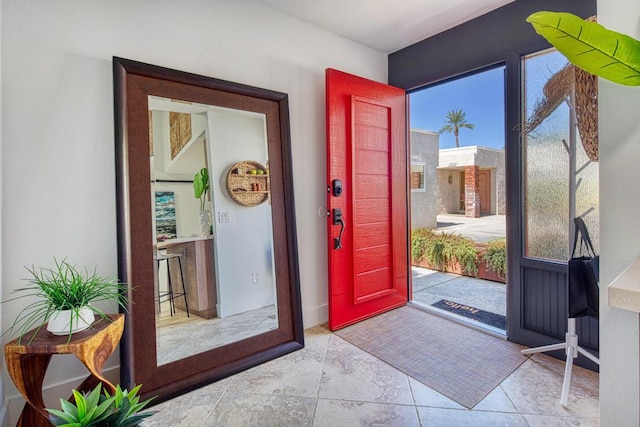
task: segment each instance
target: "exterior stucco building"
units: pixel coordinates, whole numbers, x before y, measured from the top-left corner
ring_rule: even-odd
[[[439,150],[439,136],[437,132],[412,129],[410,133],[411,139],[411,189],[412,229],[423,227],[430,228],[437,228],[437,214],[459,214],[471,217],[478,217],[482,215],[502,215],[506,214],[505,187],[505,159],[504,150],[475,146],[470,146]]]

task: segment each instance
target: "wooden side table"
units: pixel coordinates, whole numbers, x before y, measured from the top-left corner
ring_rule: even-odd
[[[8,371],[14,383],[27,402],[24,407],[17,425],[27,427],[51,426],[42,396],[42,386],[48,365],[53,354],[74,354],[89,370],[90,374],[76,390],[83,392],[91,391],[99,382],[103,382],[103,387],[113,393],[116,387],[102,376],[102,367],[118,345],[124,328],[124,314],[109,314],[110,321],[100,319],[94,323],[90,329],[73,334],[72,339],[68,342],[68,336],[57,336],[50,333],[43,327],[32,339],[35,329],[27,333],[18,345],[17,339],[5,344],[5,355]]]

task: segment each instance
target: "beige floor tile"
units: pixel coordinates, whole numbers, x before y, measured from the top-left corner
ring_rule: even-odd
[[[530,427],[599,427],[599,419],[593,419],[569,417],[559,417],[539,415],[524,415],[524,417],[527,421]]]
[[[465,409],[463,406],[438,392],[418,381],[409,377],[409,381],[415,404],[418,406],[424,406],[442,408],[461,409]]]
[[[348,401],[319,399],[316,410],[313,427],[322,427],[357,426],[403,427],[420,426],[415,406],[413,406]]]
[[[395,426],[454,427],[458,426],[491,427],[543,427],[558,426],[599,427],[598,374],[578,367],[574,368],[569,408],[562,408],[559,402],[565,363],[544,355],[534,355],[497,387],[471,411],[338,337],[321,325],[305,331],[305,348],[151,408],[160,412],[142,422],[144,427],[207,426],[266,426],[271,427],[304,426],[327,427],[358,426]]]
[[[498,386],[473,408],[473,410],[481,411],[504,412],[516,413],[518,412],[511,401],[502,388]]]
[[[189,427],[202,425],[233,380],[232,378],[225,379],[149,408],[150,411],[158,411],[151,417],[144,419],[142,426],[147,427]]]
[[[303,349],[268,362],[236,375],[235,379],[229,388],[229,392],[236,393],[243,393],[296,396],[317,397],[323,371],[323,367],[326,349],[316,345],[309,345]]]
[[[520,413],[585,418],[599,418],[598,375],[591,371],[574,366],[567,408],[560,406],[560,398],[564,373],[564,362],[539,353],[528,360],[501,384],[506,393]]]
[[[526,421],[521,415],[508,413],[474,411],[438,408],[417,407],[422,426],[429,427],[466,427],[470,426],[477,427],[529,427]]]
[[[312,425],[316,402],[315,398],[288,396],[272,396],[249,394],[243,394],[225,393],[202,426],[229,427],[303,427]]]
[[[331,332],[321,326],[305,330],[305,348],[268,362],[234,376],[234,380],[229,388],[229,392],[296,396],[317,397],[323,370],[324,361]]]
[[[409,381],[407,376],[394,368],[336,336],[332,335],[329,340],[322,379],[318,396],[322,398],[366,402],[403,404],[412,405],[414,404],[409,385]]]
[[[332,334],[324,325],[319,325],[305,330],[304,335],[305,344],[305,348],[312,348],[321,349],[326,351],[329,339]]]

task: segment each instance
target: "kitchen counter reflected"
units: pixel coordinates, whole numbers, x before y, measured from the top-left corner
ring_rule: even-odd
[[[216,306],[217,302],[213,243],[214,235],[206,236],[182,237],[158,242],[158,249],[165,249],[167,254],[176,254],[181,255],[182,269],[188,304],[188,313],[207,319],[213,318],[217,316]],[[182,293],[182,279],[180,275],[180,269],[173,265],[170,270],[172,286],[174,293]],[[187,312],[187,309],[184,298],[175,298],[174,303],[176,308]]]
[[[164,249],[173,245],[178,244],[198,241],[205,240],[214,240],[213,234],[208,236],[196,236],[180,237],[171,239],[167,239],[162,241],[157,244],[158,249]]]

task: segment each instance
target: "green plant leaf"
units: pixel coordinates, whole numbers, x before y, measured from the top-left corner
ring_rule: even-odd
[[[573,64],[590,73],[623,85],[640,86],[640,41],[626,35],[610,30],[595,22],[588,22],[579,17],[569,13],[541,11],[531,14],[526,21],[532,24],[536,32],[546,39]]]
[[[61,400],[60,399],[62,411],[63,411],[73,417],[77,420],[81,417],[78,410],[76,406],[70,402],[62,399]],[[74,389],[74,398],[76,393]]]
[[[86,418],[87,408],[87,403],[84,397],[81,393],[76,390],[73,390],[73,394],[75,401],[77,409],[78,419],[81,420]]]
[[[209,174],[207,168],[203,168],[194,175],[193,182],[194,194],[195,198],[200,199],[201,205],[201,209],[204,210],[204,204],[206,195],[210,188],[209,181]]]
[[[201,174],[197,172],[194,176],[193,181],[194,193],[194,197],[199,199],[203,193],[204,191],[204,185]]]
[[[47,409],[48,412],[54,416],[50,417],[53,424],[57,426],[72,423],[77,423],[77,417],[75,417],[71,414],[60,410],[51,409]]]

